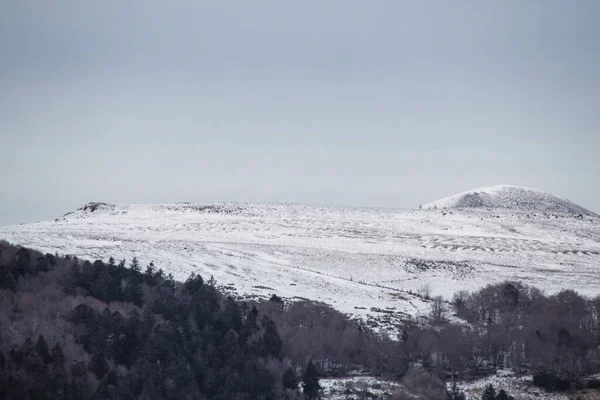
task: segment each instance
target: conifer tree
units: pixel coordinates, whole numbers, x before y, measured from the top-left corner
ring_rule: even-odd
[[[496,391],[492,384],[488,384],[485,389],[482,395],[482,400],[495,400],[496,398]]]
[[[65,359],[61,346],[57,343],[53,346],[52,351],[52,363],[54,367],[62,367],[64,368]]]
[[[496,400],[514,400],[514,397],[509,395],[508,395],[504,389],[500,389],[502,390],[499,390],[497,396],[496,395]]]
[[[271,319],[266,316],[263,316],[262,323],[265,329],[263,338],[264,354],[267,356],[278,358],[280,357],[281,350],[283,343],[281,338],[274,323]]]
[[[298,389],[298,381],[296,375],[293,371],[291,367],[290,367],[284,372],[283,379],[283,387],[286,389],[294,390]]]
[[[36,344],[36,348],[35,346],[36,351],[40,356],[45,364],[49,364],[52,360],[47,343],[43,335],[39,335]]]
[[[139,272],[141,271],[141,269],[139,265],[139,263],[136,257],[135,256],[131,262],[130,267],[130,268],[132,271]]]
[[[305,398],[309,400],[319,399],[319,392],[321,389],[319,382],[318,373],[312,361],[309,361],[305,372],[303,376],[303,383],[302,385]]]
[[[107,360],[102,352],[94,356],[93,356],[88,366],[88,370],[92,371],[98,378],[98,379],[102,379],[109,371],[109,366]]]

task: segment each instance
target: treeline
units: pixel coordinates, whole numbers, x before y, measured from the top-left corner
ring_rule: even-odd
[[[322,303],[302,301],[285,304],[274,295],[270,301],[257,304],[259,310],[273,320],[283,341],[281,355],[298,369],[305,364],[307,359],[312,360],[322,375],[333,377],[364,371],[374,375],[397,379],[401,378],[408,369],[410,361],[401,343],[384,335],[377,334],[359,322],[350,319],[345,315]]]
[[[319,389],[317,368],[309,361],[292,365],[282,357],[283,342],[273,321],[258,309],[222,296],[212,280],[205,282],[201,276],[193,275],[182,285],[149,264],[143,271],[135,259],[127,267],[125,262],[90,262],[48,255],[0,242],[0,398],[21,399],[136,399],[298,399],[300,383],[309,398],[315,398]]]
[[[570,289],[548,296],[536,288],[517,282],[506,282],[489,286],[472,293],[462,291],[455,294],[452,303],[456,315],[468,324],[448,324],[435,310],[443,305],[434,306],[434,316],[427,324],[407,324],[401,337],[411,360],[420,359],[425,366],[438,370],[446,379],[459,378],[471,378],[490,374],[499,369],[511,369],[517,373],[534,374],[534,384],[550,390],[560,390],[577,389],[587,385],[598,386],[597,382],[583,379],[591,374],[600,372],[600,297],[592,298],[583,297]]]

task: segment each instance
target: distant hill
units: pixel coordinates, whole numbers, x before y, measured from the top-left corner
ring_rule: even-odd
[[[596,216],[596,214],[568,200],[555,195],[534,189],[509,185],[497,185],[467,191],[440,199],[422,206],[425,209],[444,208],[449,209],[482,208],[556,214],[567,214],[575,216]]]
[[[475,289],[506,279],[522,280],[541,286],[549,294],[568,287],[593,296],[600,292],[600,280],[596,279],[600,254],[600,219],[591,216],[577,217],[587,211],[561,199],[524,189],[511,190],[506,188],[493,196],[494,189],[477,196],[488,205],[504,199],[502,206],[541,210],[569,210],[569,214],[534,212],[498,212],[498,208],[461,209],[451,212],[275,203],[206,203],[126,204],[89,203],[61,217],[37,223],[0,227],[0,239],[50,253],[68,254],[85,260],[132,259],[136,257],[143,266],[153,262],[177,280],[185,280],[191,272],[214,278],[243,298],[268,298],[273,294],[285,298],[304,298],[329,304],[341,312],[376,322],[379,330],[395,332],[397,319],[428,314],[432,303],[426,298],[440,295],[449,300],[459,290]],[[507,200],[502,193],[507,192],[514,198]]]

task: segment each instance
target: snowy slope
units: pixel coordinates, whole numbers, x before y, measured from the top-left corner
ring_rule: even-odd
[[[600,294],[600,219],[594,216],[578,218],[563,214],[526,214],[509,210],[468,209],[446,210],[407,210],[318,206],[291,204],[239,204],[235,203],[143,205],[114,205],[91,203],[56,220],[23,225],[0,227],[0,239],[49,252],[72,255],[87,259],[138,258],[143,265],[151,261],[179,279],[185,279],[192,270],[206,276],[212,275],[223,285],[235,286],[238,295],[301,297],[325,302],[342,311],[367,318],[390,319],[427,314],[430,304],[407,291],[427,292],[449,298],[458,290],[474,289],[507,279],[519,279],[551,292],[569,287],[590,295]]]
[[[534,189],[508,185],[496,185],[467,191],[443,198],[423,206],[424,209],[445,208],[449,209],[468,208],[477,208],[500,209],[527,212],[534,212],[543,213],[592,216],[596,214],[566,199]]]

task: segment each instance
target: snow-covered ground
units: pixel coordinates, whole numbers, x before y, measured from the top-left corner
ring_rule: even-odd
[[[392,396],[396,396],[401,395],[408,399],[418,397],[411,394],[405,387],[398,383],[379,379],[374,377],[362,376],[361,377],[341,378],[321,379],[320,384],[322,388],[322,392],[323,399],[332,400],[363,399],[386,399]]]
[[[485,388],[488,384],[492,384],[497,391],[504,389],[508,395],[512,396],[517,400],[532,400],[536,399],[553,400],[566,400],[573,398],[570,393],[550,393],[533,385],[531,376],[525,376],[517,377],[506,374],[498,373],[497,375],[484,378],[475,381],[467,382],[457,382],[458,388],[464,392],[467,400],[479,400]],[[451,389],[451,384],[448,382],[448,388]]]
[[[383,380],[381,378],[367,376],[321,379],[322,393],[324,399],[337,400],[367,398],[386,399],[392,396],[401,396],[406,399],[419,398],[400,383]],[[465,394],[466,400],[479,400],[488,384],[492,384],[497,392],[502,389],[517,400],[532,400],[536,399],[553,400],[567,400],[583,393],[583,391],[573,396],[573,393],[550,393],[533,385],[531,376],[514,376],[508,371],[499,371],[497,375],[487,377],[472,381],[457,381],[457,387]],[[446,382],[447,390],[451,390],[452,382]]]
[[[323,301],[342,311],[364,317],[376,315],[381,317],[428,314],[429,302],[407,292],[429,292],[432,296],[441,295],[448,299],[458,290],[473,290],[490,283],[511,279],[521,280],[549,292],[570,288],[589,295],[600,294],[600,218],[595,216],[575,217],[571,215],[474,208],[470,209],[409,210],[320,206],[289,204],[239,204],[235,203],[195,204],[184,203],[163,205],[118,205],[92,204],[55,220],[30,224],[0,227],[0,239],[48,252],[73,255],[85,259],[138,258],[143,265],[152,261],[159,267],[183,281],[192,271],[208,276],[213,275],[220,284],[235,286],[239,295],[277,295],[290,298],[297,297]]]

